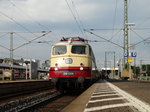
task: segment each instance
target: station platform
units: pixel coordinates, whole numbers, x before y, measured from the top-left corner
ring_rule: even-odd
[[[18,93],[16,94],[18,94],[22,92],[26,92],[30,91],[39,90],[43,88],[50,88],[51,86],[51,84],[49,80],[6,80],[4,81],[0,81],[0,97],[6,96],[14,94]]]
[[[111,83],[104,80],[99,80],[98,82],[94,84],[90,87],[83,93],[78,97],[71,103],[60,112],[150,112],[150,106],[149,104],[142,101],[132,95],[128,93],[116,86]]]
[[[31,79],[33,80],[27,79],[29,80],[0,80],[0,84],[11,83],[16,83],[29,82],[38,82],[36,81],[43,82],[48,81],[50,80],[45,80],[41,79],[37,80],[39,79]]]

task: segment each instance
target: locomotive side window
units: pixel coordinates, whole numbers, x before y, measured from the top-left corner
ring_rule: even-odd
[[[71,51],[73,54],[86,54],[86,46],[81,46],[73,45]]]
[[[92,50],[90,46],[89,47],[89,53],[90,57],[92,54]]]
[[[66,46],[55,46],[53,49],[53,55],[59,55],[64,54],[68,51],[67,50]]]

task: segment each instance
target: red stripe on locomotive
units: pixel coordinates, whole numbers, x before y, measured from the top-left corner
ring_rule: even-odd
[[[50,70],[50,78],[57,77],[63,77],[61,78],[66,77],[73,77],[71,78],[75,77],[79,77],[82,76],[86,78],[91,77],[91,68],[89,67],[83,67],[83,70],[80,70],[80,67],[61,67],[57,69],[59,70],[55,70],[55,67],[51,67]]]

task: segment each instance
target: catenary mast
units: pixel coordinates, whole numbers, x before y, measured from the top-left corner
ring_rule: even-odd
[[[124,55],[126,54],[126,56],[124,56],[124,67],[124,71],[126,69],[128,71],[129,79],[131,80],[132,79],[131,70],[131,62],[130,64],[129,59],[131,59],[130,62],[132,60],[131,55],[129,39],[129,33],[128,32],[129,28],[127,27],[134,25],[130,23],[128,23],[128,0],[124,0]]]
[[[128,60],[129,48],[129,44],[128,31],[128,0],[124,0],[124,54],[127,54],[127,58],[124,58],[124,69],[125,67],[126,62],[128,66]]]

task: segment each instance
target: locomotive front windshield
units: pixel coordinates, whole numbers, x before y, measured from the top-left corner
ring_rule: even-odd
[[[67,51],[67,47],[65,46],[55,46],[53,49],[53,55],[58,55],[65,54]]]
[[[71,51],[73,54],[86,54],[86,46],[73,45]]]

